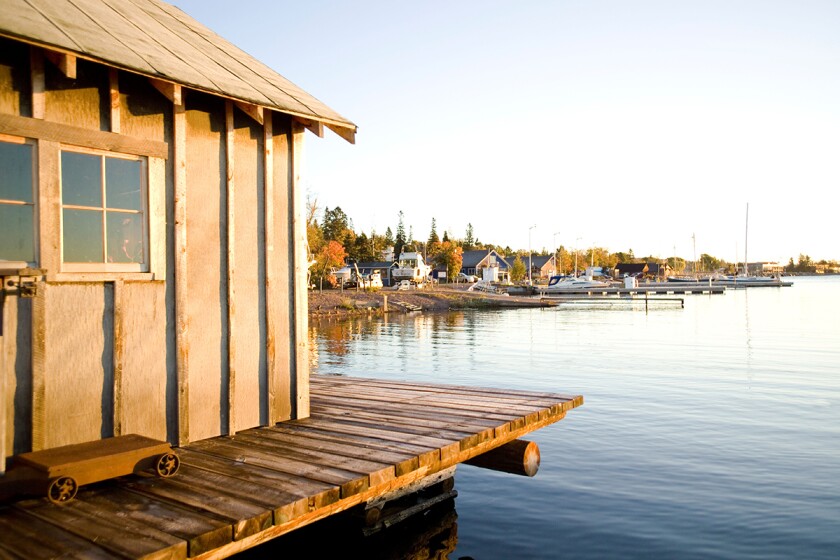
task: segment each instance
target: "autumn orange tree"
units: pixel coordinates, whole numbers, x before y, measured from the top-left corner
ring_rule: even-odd
[[[429,250],[433,251],[432,258],[436,265],[446,268],[447,279],[451,279],[455,278],[461,269],[463,260],[463,251],[461,247],[450,241],[444,241],[431,244]]]
[[[313,273],[312,277],[313,281],[317,282],[321,289],[325,280],[331,288],[336,286],[336,278],[331,272],[330,268],[343,266],[345,260],[347,256],[345,249],[338,241],[330,240],[322,246],[315,256],[315,263],[313,266]]]

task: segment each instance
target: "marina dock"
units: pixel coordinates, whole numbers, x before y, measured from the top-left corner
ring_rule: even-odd
[[[659,283],[647,283],[631,288],[621,286],[609,287],[594,287],[574,289],[565,289],[561,291],[548,292],[537,287],[535,289],[536,293],[543,297],[562,297],[570,295],[611,296],[657,295],[680,294],[723,294],[726,290],[725,286],[703,283],[676,283],[663,282]]]
[[[200,441],[175,449],[181,460],[180,472],[169,479],[135,474],[81,488],[75,499],[57,506],[42,498],[27,498],[0,506],[0,556],[34,559],[62,556],[149,558],[224,558],[313,522],[415,484],[563,418],[568,411],[584,403],[581,396],[546,393],[317,375],[311,377],[311,417]]]

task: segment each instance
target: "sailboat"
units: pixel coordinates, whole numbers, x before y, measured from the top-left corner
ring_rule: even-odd
[[[746,206],[744,255],[743,270],[741,274],[737,274],[732,276],[720,275],[713,277],[712,281],[718,284],[730,287],[778,286],[790,286],[793,282],[782,282],[779,275],[769,276],[748,275],[748,262],[747,258],[748,238],[749,202]]]

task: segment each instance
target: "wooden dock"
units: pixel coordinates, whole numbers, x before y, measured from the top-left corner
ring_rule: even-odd
[[[537,287],[536,292],[545,298],[579,295],[600,296],[617,296],[685,294],[724,294],[726,290],[725,286],[706,283],[691,283],[664,282],[658,283],[643,284],[632,288],[623,287],[585,288],[548,292]]]
[[[562,419],[567,411],[583,404],[582,396],[330,376],[311,376],[311,417],[196,442],[176,450],[182,460],[178,474],[170,478],[134,475],[83,487],[74,500],[57,506],[40,497],[24,499],[0,506],[0,557],[35,559],[62,556],[149,558],[223,558],[323,518],[400,489]]]

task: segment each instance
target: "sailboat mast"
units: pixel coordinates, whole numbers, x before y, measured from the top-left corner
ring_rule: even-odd
[[[747,247],[748,239],[748,225],[749,209],[749,205],[747,202],[746,207],[745,232],[745,244],[744,267],[744,276],[748,275]]]

